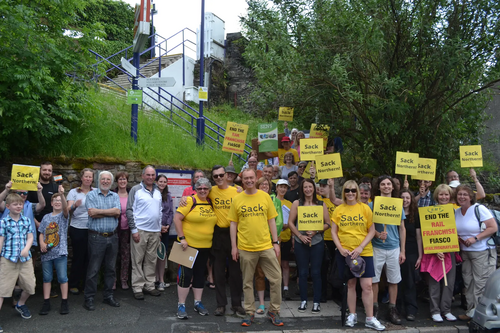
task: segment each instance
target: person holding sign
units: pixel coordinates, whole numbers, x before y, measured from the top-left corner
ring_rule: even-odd
[[[310,179],[304,179],[299,188],[299,199],[293,202],[288,221],[288,225],[294,237],[295,243],[294,249],[299,273],[299,284],[301,300],[301,304],[298,309],[299,312],[305,312],[307,305],[307,280],[309,272],[309,265],[311,270],[311,276],[313,283],[313,302],[312,313],[319,313],[322,287],[321,280],[321,269],[324,251],[323,231],[330,228],[328,208],[325,203],[317,198],[315,182]],[[322,215],[315,213],[299,212],[299,207],[317,206],[322,206]],[[323,223],[320,228],[315,228],[312,230],[307,230],[307,222],[322,217]],[[300,226],[305,223],[306,228]]]
[[[174,222],[178,237],[178,240],[185,251],[189,245],[199,251],[192,268],[185,267],[180,265],[178,272],[178,306],[177,317],[180,319],[188,319],[186,311],[185,302],[189,292],[191,283],[194,296],[194,310],[201,315],[208,315],[208,311],[201,303],[205,278],[205,270],[212,244],[214,229],[217,222],[217,218],[212,207],[212,203],[208,197],[211,187],[210,181],[206,178],[201,178],[196,181],[195,186],[196,194],[192,197],[187,197],[187,202],[186,206],[178,208],[174,216]]]
[[[284,136],[281,141],[281,143],[283,148],[279,148],[277,152],[267,152],[265,153],[268,158],[278,157],[279,159],[279,165],[281,166],[285,165],[285,163],[284,156],[286,152],[291,152],[293,155],[296,161],[298,161],[299,157],[298,153],[296,149],[291,148],[291,141],[289,137],[288,136]]]
[[[461,249],[461,255],[463,259],[462,272],[464,283],[466,290],[466,296],[468,308],[466,314],[459,315],[459,319],[467,321],[473,317],[475,307],[483,293],[487,279],[496,270],[497,254],[495,244],[491,245],[487,242],[493,234],[497,232],[497,224],[493,217],[487,208],[482,205],[476,204],[475,199],[476,197],[471,188],[465,185],[459,185],[456,190],[457,204],[462,206],[455,210],[456,225]]]
[[[378,313],[378,285],[383,268],[386,267],[386,274],[389,287],[389,314],[388,319],[394,324],[401,325],[401,320],[396,307],[398,284],[401,280],[401,275],[400,266],[405,260],[405,250],[406,232],[403,222],[399,226],[375,223],[375,236],[372,241],[374,254],[375,277],[373,279],[373,290],[374,316],[377,317]],[[379,196],[388,198],[397,196],[394,184],[391,176],[383,175],[378,178],[372,194],[372,200],[374,200],[375,196]],[[370,208],[374,209],[374,203],[370,201]],[[402,215],[402,221],[406,218],[403,210]]]
[[[372,279],[375,275],[373,256],[373,248],[371,241],[375,234],[374,224],[372,222],[372,212],[366,204],[361,203],[358,185],[353,180],[349,180],[344,184],[342,192],[343,202],[333,213],[331,234],[333,241],[337,247],[336,261],[340,278],[343,280],[346,263],[346,258],[357,259],[360,257],[365,261],[365,269],[363,274],[359,276],[360,283],[362,290],[362,298],[366,314],[366,319],[365,326],[377,330],[384,330],[385,328],[377,319],[373,312],[373,300]],[[346,321],[346,326],[353,327],[357,323],[356,304],[356,287],[357,277],[349,278],[347,283],[348,289],[347,301],[350,312]]]
[[[485,198],[485,192],[483,187],[479,181],[476,174],[475,170],[471,167],[469,171],[470,172],[470,176],[472,179],[476,187],[477,192],[475,193],[476,201]],[[458,184],[454,187],[460,185],[460,180],[459,176],[457,172],[453,170],[449,170],[446,175],[446,179],[449,186],[453,180],[454,181]]]

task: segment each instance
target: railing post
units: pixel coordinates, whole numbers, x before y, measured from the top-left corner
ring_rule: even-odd
[[[201,0],[201,25],[200,34],[201,32],[200,43],[200,84],[199,86],[200,88],[204,86],[204,27],[205,1]],[[201,146],[204,142],[205,120],[203,116],[203,101],[199,101],[199,116],[197,120],[197,144]]]
[[[131,109],[131,136],[133,139],[136,144],[137,142],[138,120],[138,104],[132,104]],[[132,84],[132,88],[133,90],[137,90],[139,89],[138,85],[138,81],[140,61],[140,56],[138,52],[134,52],[133,60],[133,64],[136,69],[136,75],[137,76],[133,77]]]
[[[182,33],[182,45],[183,49],[182,54],[182,61],[183,69],[182,73],[183,77],[183,87],[185,87],[185,38],[184,34],[185,30],[183,28]]]

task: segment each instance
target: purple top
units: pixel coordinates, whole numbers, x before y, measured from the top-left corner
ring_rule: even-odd
[[[167,199],[166,201],[162,201],[162,220],[161,222],[162,226],[171,226],[173,219],[174,212],[173,207],[173,203],[170,192],[168,192],[167,195]]]

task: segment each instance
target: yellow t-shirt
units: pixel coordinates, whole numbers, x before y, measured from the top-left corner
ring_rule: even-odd
[[[453,208],[456,209],[460,208],[462,206],[457,205],[459,204],[453,203]]]
[[[335,209],[338,207],[334,205],[329,198],[324,198],[320,197],[320,198],[327,206],[329,214],[330,220],[332,220],[334,213]],[[324,240],[327,241],[333,241],[331,234],[331,228],[330,228],[324,231]]]
[[[281,242],[288,242],[291,238],[291,230],[288,228],[281,232]],[[288,207],[290,210],[292,206],[292,203],[288,200],[284,199],[282,200],[281,201],[281,205],[284,206]]]
[[[238,249],[252,252],[263,251],[272,248],[271,236],[269,229],[268,220],[274,218],[278,215],[271,198],[267,193],[259,190],[257,193],[250,195],[243,192],[234,197],[230,209],[227,219],[238,223]]]
[[[238,193],[236,187],[229,187],[226,189],[221,189],[215,185],[211,190],[209,196],[208,196],[212,202],[213,207],[215,213],[217,217],[217,225],[221,228],[226,228],[230,227],[230,222],[227,218],[228,213],[231,205],[232,200]]]
[[[355,248],[359,246],[366,236],[372,224],[372,212],[368,205],[362,203],[358,203],[355,205],[342,204],[335,209],[332,219],[334,223],[338,226],[338,236],[342,247],[350,251],[354,250]],[[371,242],[369,242],[362,251],[361,256],[373,256],[373,248]]]
[[[183,207],[178,207],[177,212],[181,213],[184,217],[182,224],[184,235],[189,246],[197,248],[211,248],[212,246],[214,227],[217,222],[217,218],[212,208],[207,201],[203,201],[196,195],[194,195],[197,205],[191,210],[193,203],[193,197],[187,197],[187,205]]]
[[[285,165],[284,156],[286,152],[290,152],[293,154],[295,162],[298,163],[299,161],[299,157],[298,153],[296,149],[291,148],[288,150],[282,149],[284,148],[279,148],[277,152],[272,152],[272,153],[274,157],[279,157],[279,165],[281,166]]]

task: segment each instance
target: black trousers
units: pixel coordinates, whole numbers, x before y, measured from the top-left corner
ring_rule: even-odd
[[[419,280],[419,270],[415,270],[415,265],[418,258],[418,253],[410,253],[406,252],[406,261],[400,266],[401,270],[401,275],[402,279],[398,286],[398,291],[397,306],[399,313],[403,312],[407,315],[416,315],[418,310],[417,299],[417,291],[416,284]]]
[[[328,299],[327,289],[328,291],[328,274],[331,266],[335,265],[335,250],[336,248],[334,242],[329,240],[325,240],[325,251],[322,264],[321,270],[322,286],[322,290],[321,294]],[[326,231],[329,232],[329,230]]]
[[[70,226],[69,230],[69,234],[71,241],[73,254],[72,255],[71,269],[69,277],[68,286],[70,288],[76,288],[80,289],[81,285],[80,285],[83,281],[83,288],[85,283],[87,273],[88,261],[88,229],[81,229],[75,228]]]

